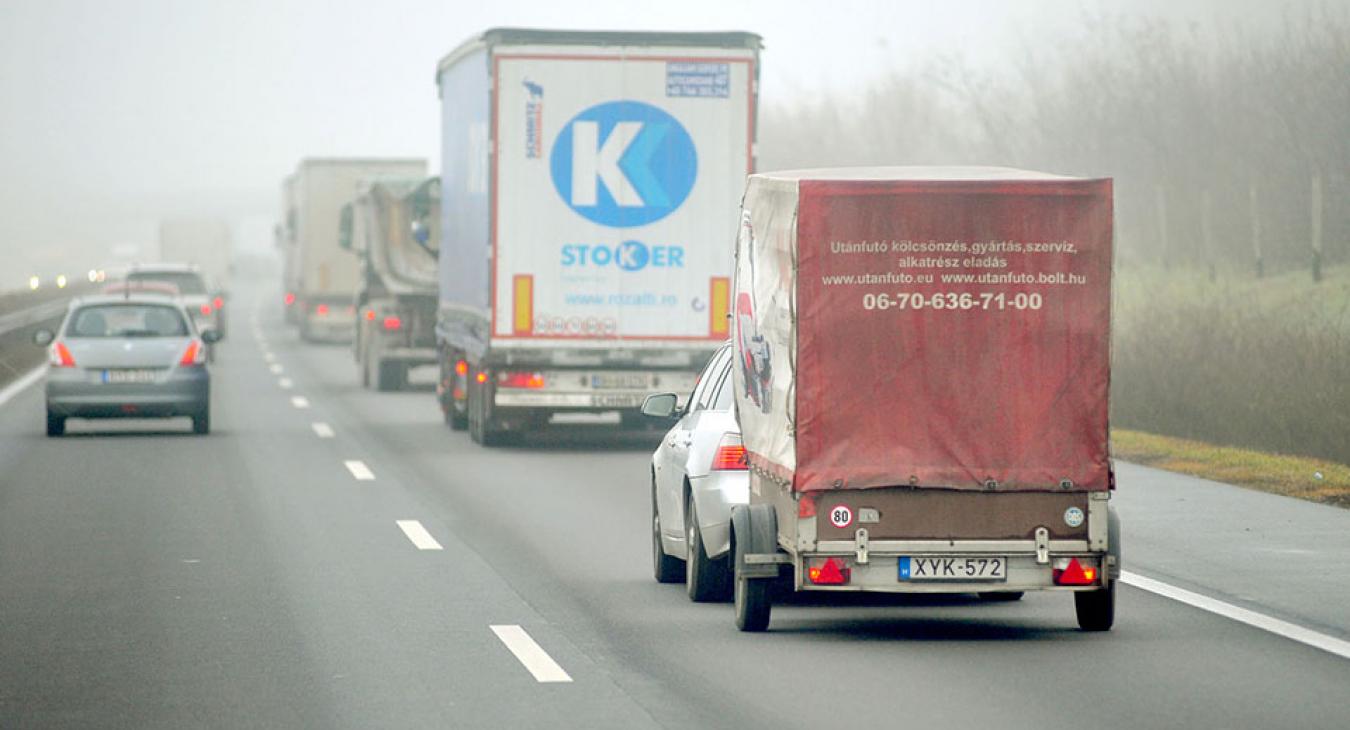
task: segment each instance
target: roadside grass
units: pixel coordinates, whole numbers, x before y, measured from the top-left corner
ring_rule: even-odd
[[[1265,453],[1247,449],[1222,446],[1125,429],[1112,429],[1112,456],[1130,462],[1324,504],[1350,508],[1350,466],[1314,458]]]

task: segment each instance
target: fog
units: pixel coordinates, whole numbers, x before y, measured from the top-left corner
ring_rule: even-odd
[[[635,3],[463,2],[184,2],[140,0],[119,3],[9,0],[0,6],[0,255],[0,290],[19,288],[31,273],[77,272],[122,258],[152,255],[156,226],[164,216],[207,215],[230,219],[240,249],[266,250],[280,181],[301,156],[388,155],[427,157],[435,169],[437,114],[433,72],[438,59],[465,38],[493,25],[618,29],[745,29],[764,35],[762,102],[766,110],[857,97],[888,75],[932,58],[958,59],[972,69],[997,71],[1028,49],[1090,30],[1094,18],[1120,14],[1153,17],[1203,41],[1217,30],[1278,28],[1282,16],[1305,14],[1314,4],[1263,0],[1171,2],[1144,0],[1123,4],[1058,0],[1031,2],[748,2],[693,0],[676,4]],[[785,120],[765,116],[763,139],[791,139],[791,130],[771,128]]]

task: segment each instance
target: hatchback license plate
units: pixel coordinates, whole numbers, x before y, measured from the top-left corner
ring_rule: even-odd
[[[154,382],[157,377],[157,371],[148,369],[120,369],[118,370],[105,370],[103,374],[103,382],[112,384],[129,383],[147,383]]]
[[[898,577],[899,581],[1006,581],[1007,558],[1003,556],[962,556],[940,557],[918,556],[901,556],[899,560]]]

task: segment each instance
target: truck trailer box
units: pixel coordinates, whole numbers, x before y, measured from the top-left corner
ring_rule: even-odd
[[[733,305],[737,414],[751,470],[751,505],[739,518],[772,522],[776,541],[752,548],[793,566],[794,587],[801,590],[968,591],[1016,593],[1037,588],[1112,592],[1117,571],[1108,498],[1113,482],[1108,440],[1112,251],[1112,181],[1074,178],[999,168],[864,168],[752,175],[743,200]],[[1095,578],[1083,584],[1064,585],[1054,562],[1070,557]],[[960,574],[931,575],[933,564]]]
[[[447,358],[441,390],[447,414],[509,429],[558,411],[635,409],[652,389],[688,389],[696,370],[727,335],[732,264],[730,237],[735,231],[739,196],[754,160],[759,37],[749,33],[648,33],[494,29],[470,39],[442,60],[436,73],[442,108],[442,227],[439,336]]]

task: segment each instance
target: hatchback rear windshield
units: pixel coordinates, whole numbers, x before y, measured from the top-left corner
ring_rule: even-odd
[[[128,282],[141,282],[146,281],[163,282],[177,286],[180,293],[184,295],[199,295],[208,293],[201,275],[190,271],[139,271],[129,273],[126,278]]]
[[[179,337],[189,336],[189,329],[180,312],[174,307],[150,304],[119,303],[113,304],[85,306],[76,311],[66,331],[67,336],[73,338]]]

